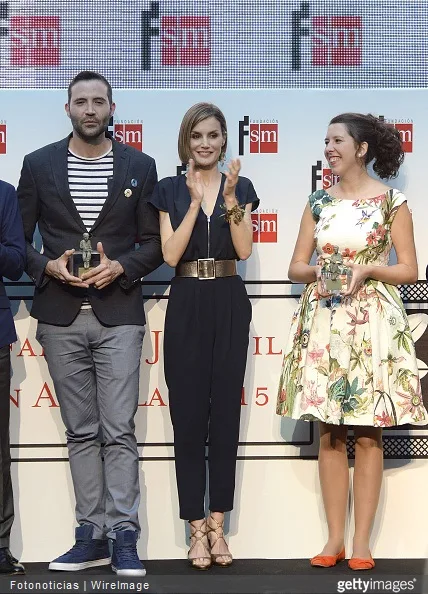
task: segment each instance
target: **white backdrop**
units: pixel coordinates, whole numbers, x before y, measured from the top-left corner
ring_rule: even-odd
[[[251,133],[241,138],[242,174],[251,178],[262,203],[254,218],[256,241],[251,259],[239,265],[254,307],[243,400],[235,511],[231,514],[229,537],[235,557],[306,557],[316,553],[327,536],[316,469],[317,437],[316,425],[276,417],[275,403],[282,351],[300,287],[288,283],[286,273],[307,197],[312,190],[323,186],[317,162],[324,168],[323,141],[329,119],[344,111],[372,112],[401,127],[408,152],[399,178],[392,183],[406,193],[413,214],[419,262],[419,278],[423,279],[428,253],[425,237],[425,152],[422,145],[428,134],[425,112],[428,92],[420,90],[322,91],[296,90],[290,91],[117,91],[113,94],[118,107],[111,128],[132,142],[143,141],[143,150],[157,159],[159,178],[175,174],[179,163],[176,149],[178,129],[185,110],[198,101],[214,101],[225,113],[229,128],[228,157],[239,156],[241,130]],[[72,543],[74,499],[68,466],[63,424],[40,345],[35,340],[36,321],[29,317],[32,287],[22,282],[9,287],[19,338],[12,348],[11,433],[16,509],[12,538],[13,551],[26,561],[46,561],[62,552]],[[146,279],[144,290],[148,323],[143,352],[139,409],[136,416],[137,438],[140,445],[142,501],[140,511],[142,530],[138,551],[143,558],[172,558],[185,556],[184,527],[178,516],[172,446],[172,437],[162,359],[163,325],[171,269],[165,265]],[[418,512],[416,532],[412,501],[428,488],[428,453],[423,450],[419,460],[398,458],[386,461],[385,480],[373,537],[373,555],[380,557],[426,557],[427,515]],[[64,111],[65,91],[0,91],[0,177],[17,186],[23,155],[67,135],[71,127]],[[415,340],[421,339],[427,326],[428,316],[421,311],[410,316]],[[399,440],[428,435],[424,430],[405,429],[393,432]],[[427,352],[420,362],[421,378],[426,372]],[[256,147],[257,135],[266,142]],[[250,135],[253,149],[268,152],[250,152]]]

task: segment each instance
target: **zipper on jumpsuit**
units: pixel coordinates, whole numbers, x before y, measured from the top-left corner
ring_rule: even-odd
[[[210,216],[207,216],[207,258],[210,258]],[[210,406],[211,408],[211,390],[210,392],[209,398]]]

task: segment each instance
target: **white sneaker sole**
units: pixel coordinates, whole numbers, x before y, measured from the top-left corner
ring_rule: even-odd
[[[48,568],[49,570],[64,571],[77,571],[93,567],[109,565],[111,562],[111,558],[106,558],[80,563],[71,563],[51,562]]]
[[[113,565],[112,564],[112,569],[117,575],[126,576],[138,576],[142,577],[146,575],[146,569],[118,569]]]

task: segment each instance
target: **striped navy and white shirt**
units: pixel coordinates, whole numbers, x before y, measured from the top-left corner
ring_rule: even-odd
[[[74,203],[88,231],[91,229],[98,217],[108,195],[108,178],[113,177],[113,152],[111,146],[105,154],[95,158],[84,158],[77,155],[68,150],[68,178],[70,193]]]
[[[89,232],[99,215],[108,195],[108,178],[113,177],[113,155],[112,146],[105,154],[95,158],[84,158],[76,155],[68,148],[68,178],[70,193],[74,203],[82,220]],[[82,302],[81,309],[87,310],[91,308],[89,301],[86,297]]]

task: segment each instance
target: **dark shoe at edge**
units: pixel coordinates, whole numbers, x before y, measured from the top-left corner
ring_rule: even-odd
[[[10,551],[8,547],[4,547],[0,549],[0,574],[7,575],[21,575],[25,574],[25,567],[14,558]]]

